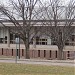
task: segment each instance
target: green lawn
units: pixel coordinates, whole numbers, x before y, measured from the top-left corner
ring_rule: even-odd
[[[67,67],[53,66],[47,66],[37,65],[33,65],[19,64],[12,64],[4,63],[0,63],[0,75],[75,75],[74,72],[75,68],[73,67]]]

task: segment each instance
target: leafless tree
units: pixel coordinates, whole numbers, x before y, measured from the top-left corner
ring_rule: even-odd
[[[27,59],[30,58],[29,55],[29,49],[30,47],[29,46],[32,39],[34,38],[38,31],[38,28],[35,26],[34,25],[38,22],[35,20],[39,20],[39,18],[41,18],[41,14],[38,19],[38,16],[41,11],[42,10],[37,8],[39,8],[41,4],[36,4],[41,2],[39,1],[41,0],[10,0],[8,7],[6,7],[3,5],[0,6],[0,12],[7,17],[6,20],[8,19],[8,20],[14,24],[14,29],[10,29],[12,32],[16,34],[17,33],[23,41],[25,45],[26,51],[26,57]],[[0,23],[5,26],[2,21]],[[34,29],[36,31],[34,34]],[[19,21],[20,19],[21,21],[22,22]]]
[[[58,48],[58,57],[59,59],[63,59],[63,50],[65,46],[66,40],[67,42],[68,38],[69,40],[74,30],[74,26],[72,25],[74,25],[75,13],[75,7],[74,9],[75,5],[74,7],[75,3],[74,0],[70,0],[70,2],[66,4],[66,6],[62,4],[64,3],[61,3],[61,0],[49,0],[50,2],[46,5],[48,6],[43,6],[45,11],[43,14],[45,13],[44,20],[46,22],[43,22],[43,25],[47,27],[45,30],[45,33],[53,39],[54,39]]]

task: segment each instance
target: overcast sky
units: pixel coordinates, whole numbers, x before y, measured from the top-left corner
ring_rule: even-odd
[[[3,3],[5,3],[5,6],[9,6],[8,5],[9,0],[0,0],[1,5]],[[67,5],[70,0],[60,0],[62,5]],[[46,2],[50,0],[48,0],[41,0],[41,2]],[[16,1],[17,0],[15,0],[15,1]],[[12,10],[11,9],[11,11],[12,11]],[[61,17],[62,17],[62,16],[61,15]],[[18,16],[18,18],[19,18],[19,17]]]
[[[6,4],[10,1],[8,0],[0,0],[0,3],[6,3]],[[69,1],[69,0],[60,0],[64,3],[70,2]],[[43,2],[44,1],[45,2],[46,1],[50,1],[48,0],[40,0]]]
[[[0,0],[0,3],[5,5],[7,8],[9,5],[9,0]],[[60,0],[61,2],[60,6],[61,5],[63,6],[67,5],[70,0]],[[49,3],[49,0],[41,0],[41,2],[48,3]],[[15,0],[15,1],[16,1],[17,0]]]

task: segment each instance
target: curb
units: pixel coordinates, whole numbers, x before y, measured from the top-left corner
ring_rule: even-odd
[[[75,64],[75,60],[49,60],[37,59],[17,59],[17,61],[24,61],[37,62],[44,62],[57,63],[70,63],[73,64],[71,63]],[[0,60],[15,60],[17,58],[0,58]]]

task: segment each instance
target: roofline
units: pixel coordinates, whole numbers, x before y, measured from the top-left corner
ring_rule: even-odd
[[[52,22],[50,21],[54,22],[54,20],[31,20],[31,22]],[[70,21],[75,22],[75,19],[72,20],[68,19],[64,19],[60,20],[55,20],[58,22]],[[0,20],[2,22],[13,22],[10,20]],[[23,22],[23,20],[16,20],[19,22]],[[28,22],[30,20],[25,20]]]

